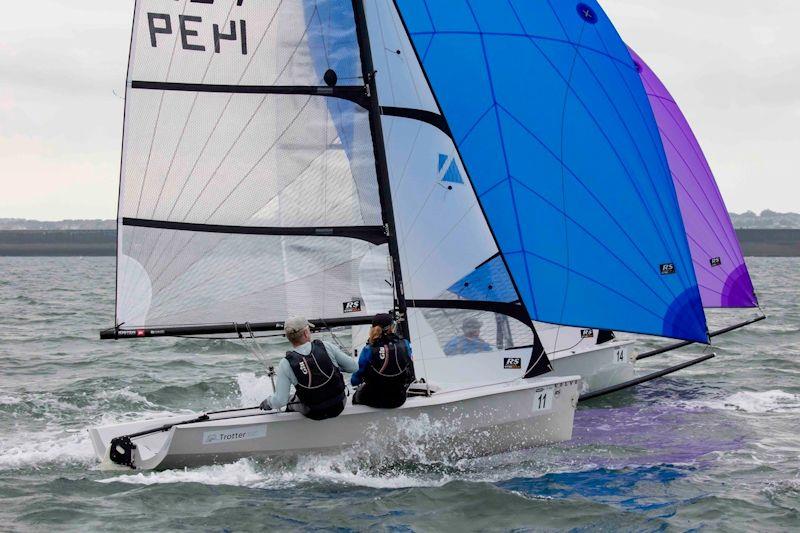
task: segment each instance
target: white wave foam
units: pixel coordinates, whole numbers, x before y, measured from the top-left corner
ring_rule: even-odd
[[[157,408],[156,404],[152,403],[143,396],[129,389],[127,386],[121,389],[110,391],[103,390],[97,395],[99,399],[108,400],[121,399],[131,401],[131,402],[143,404],[148,407]]]
[[[241,460],[231,464],[202,467],[194,469],[174,470],[169,470],[157,472],[146,472],[135,474],[127,474],[96,480],[102,483],[112,483],[117,482],[144,485],[179,483],[199,483],[211,485],[228,485],[235,486],[256,487],[264,482],[264,476],[256,470],[251,462],[247,460]]]
[[[722,400],[691,402],[691,406],[723,410],[730,410],[751,413],[787,413],[800,411],[800,395],[793,394],[780,390],[769,390],[756,392],[744,391],[736,393]]]
[[[256,376],[255,373],[241,373],[236,376],[237,383],[240,390],[240,399],[242,407],[246,407],[260,404],[260,402],[273,393],[273,389],[271,381],[268,376]]]
[[[0,404],[7,405],[15,405],[20,403],[23,401],[19,398],[17,397],[2,395],[4,396],[0,396]]]
[[[256,465],[252,460],[243,459],[231,464],[209,466],[192,469],[172,470],[120,475],[97,480],[102,483],[125,483],[143,485],[187,483],[199,483],[208,485],[237,486],[251,488],[269,488],[273,489],[296,486],[303,483],[320,482],[375,488],[400,488],[443,485],[452,479],[447,476],[426,479],[398,472],[373,472],[363,465],[353,463],[350,454],[344,453],[331,456],[313,455],[304,457],[293,466],[284,466],[277,464]]]
[[[77,433],[52,432],[29,435],[24,440],[15,442],[6,440],[0,442],[0,469],[13,469],[25,467],[34,467],[52,463],[64,464],[76,462],[87,463],[95,458],[90,440],[85,432]]]

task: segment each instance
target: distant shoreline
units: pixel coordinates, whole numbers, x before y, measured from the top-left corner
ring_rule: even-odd
[[[49,256],[114,256],[116,248],[116,230],[0,230],[0,256],[44,257]],[[739,229],[737,233],[745,255],[752,257],[800,257],[800,229]]]
[[[27,256],[31,257],[62,256],[114,256],[116,252],[116,230],[0,230],[0,256]]]

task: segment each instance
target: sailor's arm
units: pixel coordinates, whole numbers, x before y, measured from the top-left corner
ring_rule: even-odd
[[[363,376],[369,364],[371,356],[371,347],[367,345],[362,348],[362,350],[358,360],[358,370],[351,375],[351,385],[356,386],[360,385],[363,381]]]
[[[293,383],[292,379],[294,375],[287,359],[283,359],[279,364],[276,374],[276,378],[275,391],[267,400],[271,409],[280,409],[287,405],[289,399],[290,387]],[[262,408],[266,407],[262,402]]]
[[[340,369],[342,372],[351,373],[358,371],[358,364],[356,360],[345,353],[336,345],[323,341],[325,345],[327,352],[332,358]]]

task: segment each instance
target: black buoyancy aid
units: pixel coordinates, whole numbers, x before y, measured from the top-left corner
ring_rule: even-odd
[[[409,385],[415,381],[414,365],[406,341],[395,334],[383,335],[371,345],[371,357],[363,379],[370,389],[370,396],[376,400],[372,403],[380,403],[374,407],[397,407],[405,402],[406,394]]]
[[[306,416],[315,420],[321,420],[338,416],[344,408],[345,396],[345,386],[342,374],[338,367],[333,363],[322,342],[318,340],[313,340],[310,355],[302,355],[295,351],[287,352],[286,357],[298,382],[295,387],[298,398],[308,410]]]

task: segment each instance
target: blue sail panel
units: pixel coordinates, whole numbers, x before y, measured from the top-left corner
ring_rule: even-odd
[[[707,330],[685,231],[660,136],[642,84],[620,37],[596,1],[573,2],[470,0],[439,2],[428,0],[397,0],[399,10],[454,139],[466,170],[531,317],[536,321],[619,330],[707,342]]]
[[[477,268],[472,272],[448,288],[449,292],[464,300],[512,303],[518,301],[518,296],[501,257],[495,257]]]

